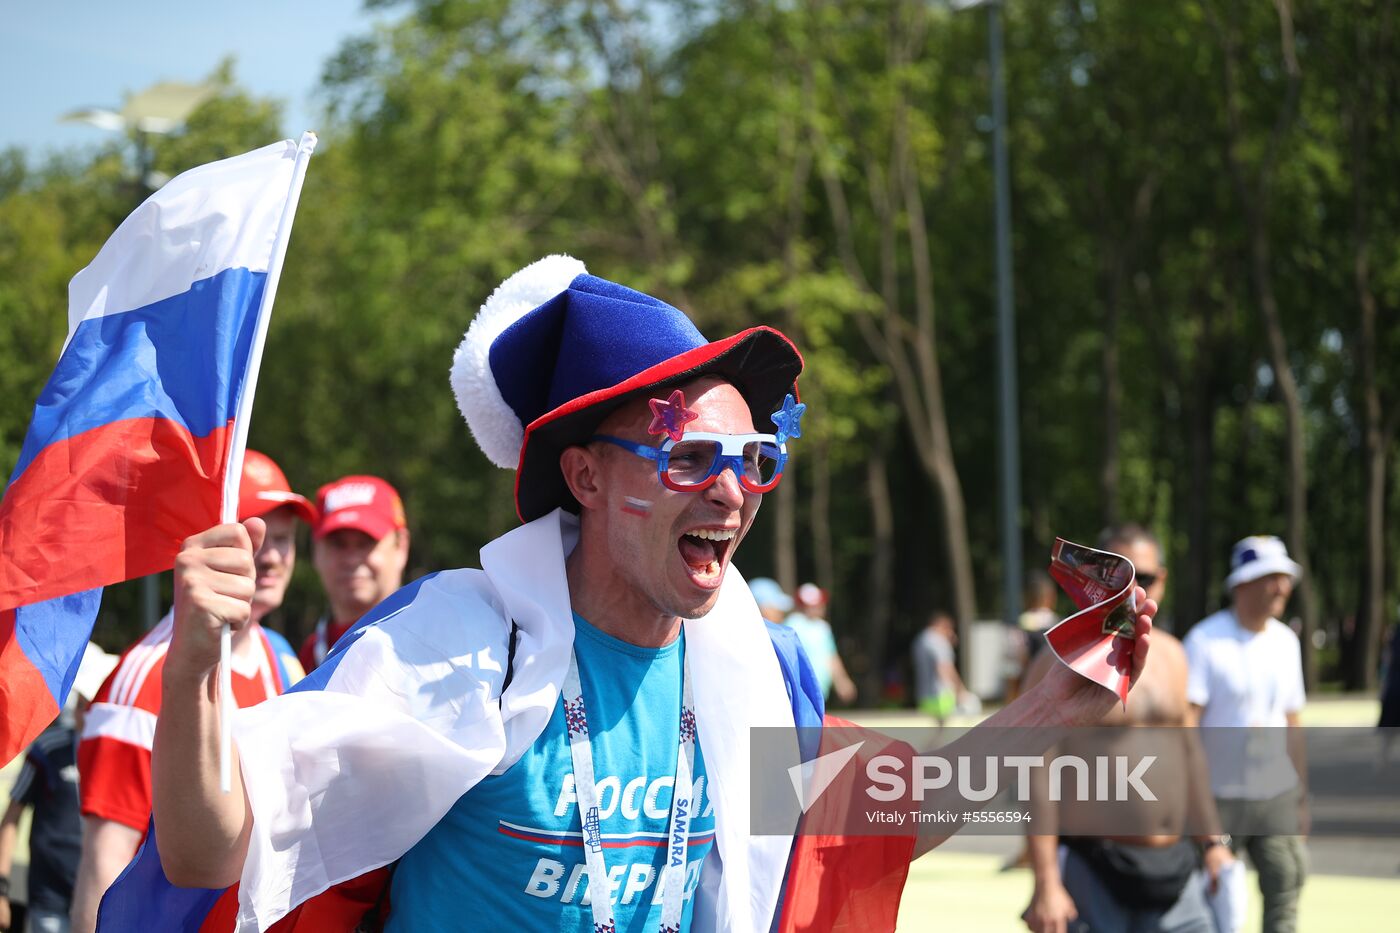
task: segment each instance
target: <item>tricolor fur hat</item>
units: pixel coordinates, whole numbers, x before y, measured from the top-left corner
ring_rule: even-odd
[[[627,402],[704,375],[716,375],[735,386],[748,403],[757,429],[763,431],[788,392],[794,392],[803,361],[793,344],[781,333],[769,327],[753,327],[720,341],[708,342],[683,312],[655,298],[588,274],[583,263],[567,255],[550,255],[506,278],[485,302],[455,353],[450,377],[458,405],[480,448],[496,466],[516,469],[516,506],[522,522],[541,517],[558,506],[578,510],[560,472],[559,457],[568,446],[585,442],[609,413]]]

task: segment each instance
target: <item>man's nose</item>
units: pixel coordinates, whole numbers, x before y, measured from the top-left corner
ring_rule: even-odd
[[[732,463],[726,463],[713,484],[705,491],[710,500],[716,504],[728,509],[738,509],[744,503],[744,492],[738,480],[737,467]]]

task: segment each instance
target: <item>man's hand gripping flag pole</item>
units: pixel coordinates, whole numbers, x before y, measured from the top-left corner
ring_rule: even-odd
[[[243,391],[239,399],[230,445],[224,482],[220,520],[224,524],[237,522],[242,467],[253,403],[267,331],[293,222],[308,163],[318,141],[315,133],[307,130],[300,139],[287,198],[277,229],[274,250],[257,318]],[[227,622],[221,628],[218,681],[220,749],[220,786],[223,793],[231,793],[232,759],[231,712],[235,705],[231,679],[232,632]]]

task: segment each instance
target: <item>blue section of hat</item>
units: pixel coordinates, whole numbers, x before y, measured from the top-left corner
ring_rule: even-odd
[[[563,292],[521,317],[494,341],[488,354],[492,373],[505,401],[525,425],[577,397],[616,385],[661,362],[706,344],[705,338],[683,312],[658,299],[592,275],[581,274]]]
[[[1236,567],[1242,566],[1258,559],[1258,553],[1252,548],[1244,548],[1238,552],[1235,563]]]

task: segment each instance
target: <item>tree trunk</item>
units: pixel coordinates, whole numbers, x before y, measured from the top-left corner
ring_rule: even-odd
[[[855,322],[875,355],[890,368],[898,398],[923,469],[940,504],[952,604],[964,639],[963,664],[970,658],[970,626],[977,613],[965,504],[950,441],[937,354],[933,281],[919,173],[908,139],[907,101],[897,95],[888,167],[867,154],[864,166],[864,178],[878,232],[880,284],[873,287],[856,252],[854,224],[843,183],[830,159],[818,162],[842,265],[856,287],[881,299],[885,311],[878,323],[860,315]],[[928,19],[921,14],[890,38],[889,65],[892,72],[907,66],[925,31]],[[901,234],[907,236],[913,280],[913,319],[901,301],[898,257]],[[819,152],[829,150],[819,120],[809,127]]]
[[[977,615],[975,587],[967,525],[965,500],[953,455],[937,353],[933,277],[919,175],[901,121],[895,144],[900,183],[908,219],[908,234],[914,283],[916,342],[913,351],[926,422],[923,462],[936,490],[942,510],[944,540],[952,581],[953,604],[962,649],[958,654],[965,677],[972,661],[972,625]],[[1020,503],[1010,505],[1019,511]]]
[[[1101,522],[1103,527],[1113,527],[1119,523],[1120,440],[1122,400],[1122,383],[1119,365],[1121,307],[1120,300],[1122,273],[1121,260],[1114,263],[1115,268],[1107,272],[1103,321],[1103,341],[1101,355],[1103,441],[1100,471]]]
[[[834,548],[831,531],[830,508],[831,480],[831,463],[829,445],[825,442],[814,448],[811,460],[813,468],[812,499],[810,519],[815,568],[815,578],[818,585],[829,592],[833,591],[836,579]]]
[[[777,581],[787,593],[792,594],[798,585],[798,576],[796,546],[796,479],[790,466],[776,489],[774,538],[775,574]]]
[[[1239,154],[1244,144],[1236,72],[1237,45],[1229,30],[1220,29],[1225,55],[1226,111],[1229,131],[1225,156],[1245,219],[1249,246],[1250,274],[1264,327],[1270,363],[1285,412],[1286,448],[1288,471],[1286,538],[1291,555],[1303,571],[1297,589],[1302,625],[1301,639],[1305,683],[1311,688],[1316,677],[1316,660],[1311,638],[1318,621],[1315,586],[1308,571],[1306,431],[1298,385],[1288,359],[1287,345],[1273,283],[1269,234],[1269,214],[1272,178],[1282,139],[1295,123],[1301,76],[1295,49],[1290,0],[1273,0],[1279,19],[1281,52],[1286,78],[1283,100],[1253,186],[1247,182]]]
[[[892,499],[890,494],[884,452],[877,450],[867,461],[867,486],[871,515],[872,543],[870,568],[867,576],[870,582],[869,607],[866,625],[866,648],[869,658],[869,669],[865,672],[861,693],[868,697],[883,697],[885,659],[892,614],[894,582],[894,543],[895,531]]]
[[[784,273],[787,281],[794,281],[798,275],[797,245],[803,224],[802,195],[806,188],[811,166],[811,149],[800,142],[800,134],[794,131],[791,135],[793,158],[785,218],[780,230]],[[795,475],[788,475],[778,488],[778,522],[775,554],[777,579],[786,592],[794,594],[799,584],[796,533],[797,489]],[[797,333],[800,319],[799,309],[791,302],[784,307],[785,325],[788,333]]]
[[[1213,608],[1208,602],[1212,582],[1210,574],[1216,547],[1211,535],[1210,508],[1214,454],[1214,412],[1207,373],[1213,356],[1207,346],[1203,346],[1195,368],[1200,381],[1194,389],[1189,389],[1188,426],[1189,467],[1185,506],[1188,546],[1182,584],[1179,589],[1177,635],[1181,636]]]
[[[1297,589],[1302,625],[1302,649],[1305,683],[1311,689],[1316,677],[1316,653],[1312,643],[1312,633],[1316,630],[1318,617],[1314,582],[1309,573],[1307,529],[1307,487],[1306,440],[1302,403],[1295,377],[1288,361],[1286,343],[1273,287],[1267,236],[1262,220],[1251,218],[1251,270],[1264,322],[1270,362],[1279,395],[1284,405],[1288,467],[1288,496],[1286,535],[1290,555],[1302,570]]]
[[[1384,621],[1385,565],[1385,498],[1387,453],[1390,441],[1386,427],[1376,367],[1377,301],[1371,280],[1370,257],[1368,164],[1370,115],[1372,102],[1370,64],[1364,27],[1358,27],[1358,97],[1352,116],[1351,155],[1354,255],[1353,272],[1358,301],[1359,325],[1355,353],[1363,412],[1362,457],[1364,500],[1364,557],[1362,567],[1362,585],[1350,650],[1344,661],[1344,679],[1348,689],[1361,690],[1374,688]]]
[[[1352,662],[1345,678],[1347,688],[1353,690],[1369,690],[1375,687],[1384,625],[1385,561],[1384,545],[1385,533],[1384,513],[1387,457],[1378,418],[1373,422],[1368,398],[1364,448],[1365,488],[1365,553],[1362,595],[1357,615]]]

